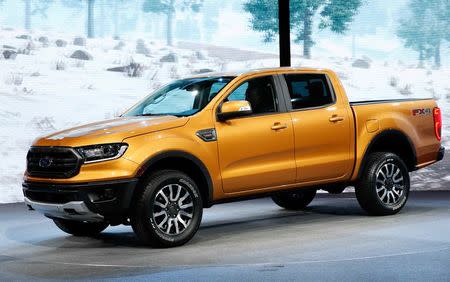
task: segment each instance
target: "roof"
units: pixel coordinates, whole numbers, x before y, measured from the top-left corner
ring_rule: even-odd
[[[262,68],[246,70],[237,71],[221,72],[212,72],[204,73],[192,76],[193,77],[216,77],[221,76],[219,77],[228,76],[235,77],[243,75],[247,75],[259,73],[272,72],[294,71],[299,71],[303,72],[312,71],[314,72],[319,71],[326,71],[326,69],[320,68],[300,67],[302,68],[290,67],[274,67],[270,68]]]

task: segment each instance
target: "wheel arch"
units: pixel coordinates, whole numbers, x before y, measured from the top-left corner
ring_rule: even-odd
[[[409,171],[413,171],[416,169],[417,159],[415,147],[411,139],[403,132],[399,130],[395,129],[387,129],[376,135],[370,142],[366,149],[357,175],[357,179],[360,179],[363,172],[365,168],[369,155],[374,152],[389,152],[394,153],[400,157],[405,163]]]
[[[151,157],[147,160],[144,163],[139,169],[137,175],[140,180],[140,182],[145,180],[147,176],[151,175],[152,172],[163,169],[173,169],[181,171],[188,175],[196,182],[201,193],[204,207],[208,207],[212,206],[213,200],[213,185],[210,174],[207,168],[201,160],[195,156],[185,151],[165,151]],[[140,184],[134,193],[135,195],[139,193]]]

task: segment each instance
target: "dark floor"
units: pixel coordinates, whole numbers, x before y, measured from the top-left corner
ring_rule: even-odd
[[[52,222],[36,213],[27,211],[22,204],[0,205],[0,280],[65,279],[108,280],[112,279],[180,281],[237,280],[255,281],[266,280],[287,280],[304,281],[331,280],[386,281],[391,280],[450,281],[450,191],[435,192],[413,192],[405,209],[398,215],[386,217],[373,217],[365,215],[359,207],[353,194],[331,196],[327,194],[319,195],[306,212],[290,212],[280,209],[268,198],[221,205],[205,210],[204,219],[200,230],[191,242],[184,246],[171,249],[154,249],[140,246],[129,227],[119,227],[109,228],[97,238],[78,238],[65,235],[53,226]]]
[[[411,189],[424,191],[429,190],[450,190],[450,151],[447,149],[444,158],[440,161],[432,165],[419,170],[415,171],[410,174],[411,178]]]

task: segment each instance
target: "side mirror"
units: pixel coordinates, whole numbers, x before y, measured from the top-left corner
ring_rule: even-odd
[[[221,107],[219,112],[217,113],[217,117],[219,121],[224,121],[233,118],[251,115],[252,114],[252,110],[251,106],[249,102],[245,100],[241,100],[237,101],[230,101],[223,103]]]

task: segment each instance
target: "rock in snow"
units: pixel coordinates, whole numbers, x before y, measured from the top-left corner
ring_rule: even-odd
[[[196,74],[200,74],[205,73],[214,72],[214,70],[206,68],[201,68],[203,69],[194,70],[193,73]]]
[[[77,50],[69,57],[72,58],[82,60],[93,60],[93,56],[86,51],[82,50]]]
[[[368,60],[364,59],[357,59],[353,62],[352,66],[357,68],[361,68],[368,69],[370,68],[370,62]]]
[[[122,41],[121,41],[112,49],[117,50],[122,50],[123,48],[124,46],[125,48],[125,43]]]
[[[66,47],[67,45],[67,41],[60,39],[59,39],[55,41],[56,46],[59,47]]]
[[[107,71],[118,72],[127,72],[128,68],[128,66],[120,66],[118,67],[108,68]]]
[[[199,60],[205,60],[207,56],[205,53],[206,52],[200,51],[195,51],[194,56]]]
[[[82,37],[76,37],[75,39],[74,37],[73,45],[80,46],[86,46],[86,39]]]
[[[17,54],[18,53],[12,50],[4,50],[3,53],[2,52],[4,58],[7,59],[14,60],[16,58]]]
[[[23,34],[25,35],[16,36],[17,39],[21,39],[30,40],[32,39],[30,35],[27,35]]]
[[[48,37],[44,36],[40,36],[42,37],[39,37],[38,41],[44,44],[48,44],[49,42],[49,41]]]
[[[162,57],[161,56],[160,62],[167,62],[174,63],[178,62],[178,56],[174,53],[170,53],[166,55]]]
[[[145,40],[139,39],[136,44],[136,53],[146,55],[146,56],[150,55],[150,50],[146,45],[144,41]]]
[[[138,77],[142,76],[144,70],[144,66],[141,64],[133,62],[132,62],[127,66],[122,66],[110,68],[107,69],[107,71],[128,73],[126,74],[130,77]]]

